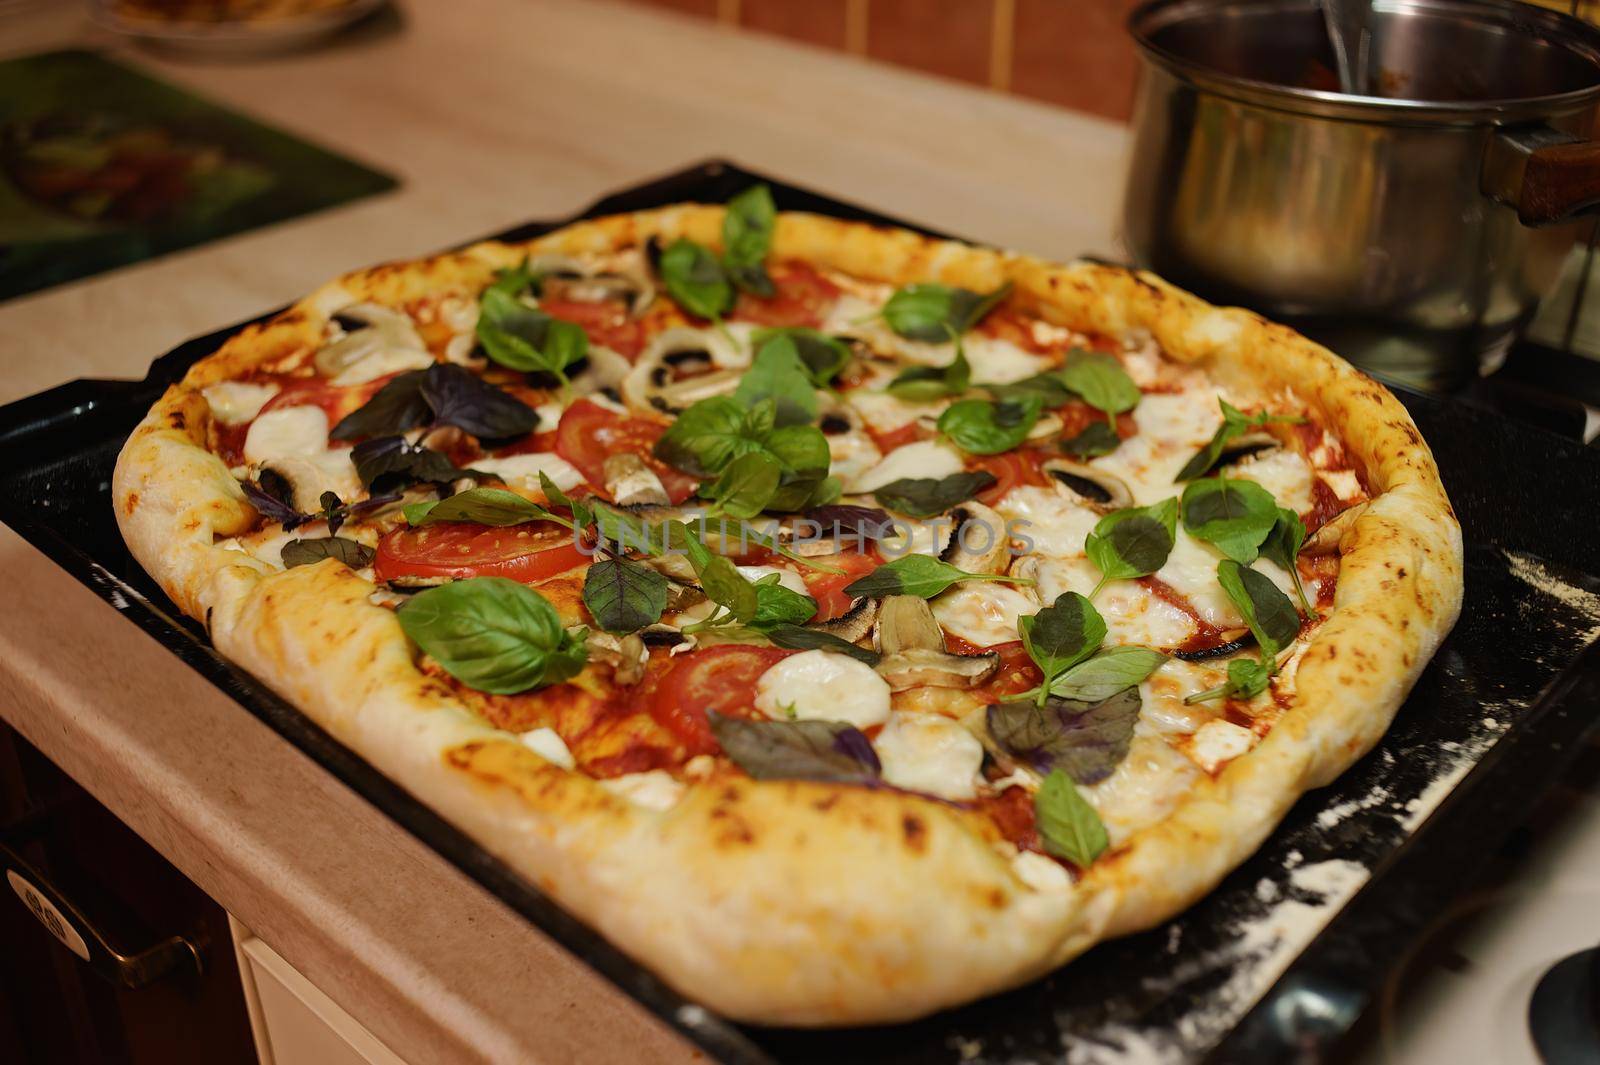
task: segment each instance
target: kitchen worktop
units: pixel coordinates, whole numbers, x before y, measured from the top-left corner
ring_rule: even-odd
[[[400,177],[399,191],[0,305],[0,403],[80,377],[142,377],[150,361],[182,340],[282,305],[341,272],[386,259],[421,255],[521,221],[569,215],[606,191],[716,155],[949,232],[1056,257],[1112,253],[1126,131],[1104,121],[637,7],[580,0],[459,0],[414,4],[327,47],[280,57],[226,62],[166,59],[96,30],[78,6],[60,3],[0,16],[0,57],[66,47],[100,48],[180,85]],[[408,1062],[691,1060],[697,1051],[297,751],[10,532],[0,527],[0,572],[13,607],[0,615],[0,715]]]

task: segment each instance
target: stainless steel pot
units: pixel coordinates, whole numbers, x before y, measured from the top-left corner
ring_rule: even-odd
[[[1133,11],[1128,24],[1145,60],[1125,204],[1124,236],[1134,261],[1213,301],[1239,303],[1295,326],[1375,373],[1427,387],[1449,387],[1496,367],[1552,282],[1575,237],[1577,213],[1600,204],[1600,144],[1588,140],[1600,111],[1600,31],[1573,18],[1522,4],[1492,0],[1377,0],[1370,28],[1378,96],[1337,93],[1332,52],[1316,0],[1154,0]]]

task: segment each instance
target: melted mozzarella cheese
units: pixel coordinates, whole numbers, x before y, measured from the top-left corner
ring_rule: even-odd
[[[1136,733],[1127,756],[1107,779],[1093,785],[1080,787],[1080,793],[1094,806],[1106,828],[1112,846],[1119,845],[1135,832],[1167,817],[1176,807],[1198,777],[1199,771],[1190,760],[1157,736]]]
[[[600,786],[610,792],[636,804],[650,809],[664,811],[675,805],[682,796],[685,786],[664,770],[657,769],[596,781]]]
[[[540,487],[539,473],[545,473],[563,492],[572,489],[585,482],[584,475],[564,459],[553,453],[533,453],[494,458],[479,459],[472,462],[472,468],[501,477],[507,484],[536,489]]]
[[[978,646],[991,646],[1020,639],[1017,624],[1019,617],[1038,613],[1039,605],[1033,598],[1011,586],[998,583],[969,581],[958,585],[934,599],[931,604],[935,617],[945,630]]]
[[[214,419],[225,425],[238,425],[248,422],[257,417],[261,409],[280,389],[275,385],[227,381],[207,386],[202,391]]]
[[[1363,493],[1358,477],[1353,470],[1322,471],[1317,475],[1326,483],[1340,501],[1349,502],[1360,498]]]
[[[869,493],[902,478],[941,478],[960,472],[965,467],[960,454],[953,448],[937,441],[921,441],[905,445],[891,452],[880,462],[857,478],[851,490],[858,493]]]
[[[1114,453],[1093,460],[1091,464],[1121,477],[1129,486],[1138,504],[1146,505],[1177,495],[1182,487],[1174,483],[1174,477],[1197,451],[1206,444],[1222,422],[1217,392],[1211,388],[1197,388],[1175,393],[1146,394],[1132,412],[1138,433],[1123,442]]]
[[[291,532],[283,532],[278,524],[274,523],[260,531],[240,537],[216,541],[215,547],[241,553],[273,566],[282,568],[281,550],[286,544],[298,538],[320,535],[310,526],[302,526]]]
[[[1072,885],[1071,877],[1061,865],[1045,855],[1032,851],[1022,851],[1015,855],[1011,863],[1013,874],[1033,891],[1044,893],[1067,891]]]
[[[870,435],[861,431],[850,431],[826,436],[830,454],[830,473],[841,480],[844,492],[855,492],[854,484],[868,471],[881,462],[883,457]]]
[[[366,383],[390,375],[412,370],[424,369],[433,364],[434,360],[428,352],[400,347],[383,347],[369,352],[349,364],[331,380],[331,385],[343,387]]]
[[[1228,476],[1251,480],[1273,495],[1278,505],[1304,514],[1312,508],[1312,472],[1305,459],[1296,452],[1287,448],[1278,448],[1234,464],[1228,471]]]
[[[285,457],[315,458],[327,452],[329,427],[327,416],[321,407],[314,404],[279,408],[262,414],[251,423],[242,452],[247,462],[257,464]]]
[[[1215,773],[1230,761],[1248,752],[1255,743],[1256,737],[1252,731],[1227,721],[1218,719],[1208,722],[1195,732],[1188,746],[1189,757],[1206,773]]]
[[[292,506],[304,513],[319,511],[321,497],[326,492],[332,492],[345,500],[353,500],[364,490],[351,459],[351,449],[330,449],[312,457],[285,457],[272,460],[270,468],[290,482],[293,492]]]
[[[975,798],[980,780],[979,772],[984,754],[982,745],[969,731],[956,722],[937,714],[896,712],[890,715],[888,723],[873,743],[882,765],[882,778],[891,785],[952,800]]]
[[[795,718],[837,721],[863,728],[883,723],[889,717],[891,694],[889,686],[871,667],[848,656],[820,650],[811,650],[782,659],[762,674],[757,683],[755,706],[773,719]]]
[[[1060,487],[1023,486],[1012,490],[997,504],[997,510],[1010,524],[1011,538],[1022,542],[1022,553],[1065,558],[1083,556],[1086,536],[1092,531],[1102,515],[1082,503],[1081,498]]]
[[[737,571],[752,583],[774,574],[779,576],[778,585],[803,595],[810,595],[809,589],[799,574],[792,570],[780,567],[766,566],[736,566]]]
[[[949,404],[948,400],[913,401],[903,400],[885,392],[863,387],[844,393],[844,399],[869,427],[881,433],[893,432],[923,417],[936,418]]]
[[[558,767],[570,770],[575,768],[575,760],[564,740],[552,728],[543,727],[519,734],[519,738],[528,747],[546,761]]]
[[[1117,580],[1106,583],[1093,602],[1108,626],[1107,642],[1112,645],[1135,645],[1160,649],[1179,647],[1193,635],[1196,627],[1192,618],[1179,608],[1153,595],[1135,580]],[[1040,603],[1052,603],[1064,592],[1075,592],[1087,596],[1100,580],[1100,571],[1085,557],[1074,559],[1040,558],[1036,573]]]
[[[1174,547],[1167,561],[1155,576],[1185,597],[1202,619],[1221,629],[1241,627],[1244,623],[1242,617],[1217,580],[1217,564],[1225,557],[1213,546],[1196,540],[1180,525]],[[1287,594],[1293,595],[1293,586],[1288,574],[1281,568],[1265,559],[1257,559],[1252,567],[1270,579]]]
[[[1035,375],[1048,367],[1052,363],[1049,359],[1030,353],[1009,340],[975,333],[965,337],[963,347],[972,368],[972,381],[976,384],[1010,384]]]
[[[1186,737],[1214,718],[1214,704],[1184,704],[1184,697],[1219,686],[1225,679],[1226,661],[1189,662],[1174,658],[1165,663],[1140,685],[1141,705],[1140,722],[1161,735],[1172,737]]]

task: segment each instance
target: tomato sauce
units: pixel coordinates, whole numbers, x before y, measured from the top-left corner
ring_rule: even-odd
[[[983,796],[974,801],[972,808],[987,817],[996,827],[1002,837],[1020,850],[1042,851],[1042,845],[1037,831],[1034,798],[1025,788],[1013,785],[997,795]]]
[[[1000,668],[987,682],[971,691],[974,696],[988,703],[1001,702],[1021,693],[1037,688],[1043,682],[1043,674],[1032,660],[1020,640],[1010,641],[987,647],[976,645],[954,634],[946,634],[946,648],[951,654],[976,655],[988,652],[999,653],[1001,660]]]
[[[1192,653],[1214,649],[1229,642],[1224,633],[1202,617],[1186,597],[1158,578],[1151,576],[1139,578],[1140,583],[1157,598],[1183,612],[1195,624],[1195,632],[1181,645],[1170,650],[1186,653]]]
[[[741,292],[730,318],[770,327],[818,327],[842,290],[808,264],[797,260],[788,260],[768,264],[768,273],[777,291],[773,297],[764,298]]]

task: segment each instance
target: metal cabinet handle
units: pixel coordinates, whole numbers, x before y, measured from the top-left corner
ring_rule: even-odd
[[[1514,207],[1523,225],[1540,226],[1567,221],[1600,203],[1600,144],[1543,126],[1500,130],[1490,140],[1482,176],[1482,191],[1497,201]]]
[[[193,945],[180,936],[171,936],[143,950],[125,953],[116,949],[79,907],[74,904],[45,877],[5,842],[0,840],[0,866],[11,889],[50,933],[102,977],[114,985],[132,989],[144,987],[166,976],[201,972],[201,959]]]

